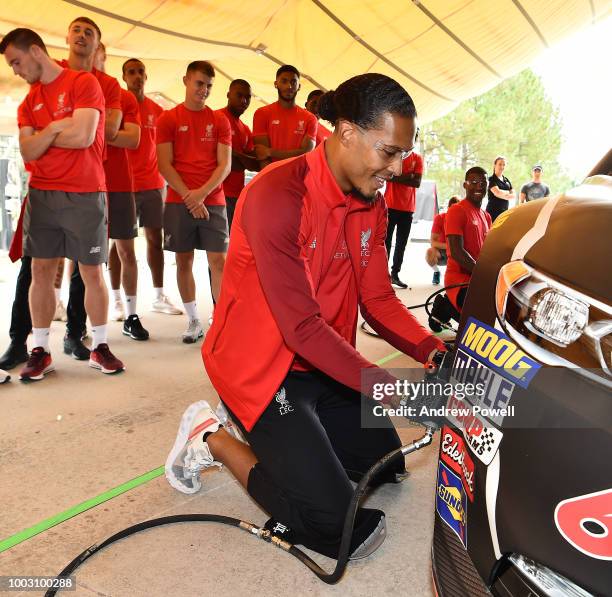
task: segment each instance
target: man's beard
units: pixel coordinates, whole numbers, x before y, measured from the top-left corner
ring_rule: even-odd
[[[281,99],[285,101],[295,101],[295,99],[297,95],[297,91],[293,93],[291,92],[285,92],[285,94],[287,94],[291,97],[284,97],[286,96],[279,91],[278,90],[278,95],[279,99]]]
[[[374,204],[377,199],[378,195],[378,191],[374,192],[374,194],[369,196],[364,194],[359,188],[353,187],[350,192],[351,195],[358,199],[359,199],[368,205]]]

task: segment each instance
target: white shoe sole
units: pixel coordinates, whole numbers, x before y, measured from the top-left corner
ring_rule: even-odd
[[[158,307],[152,306],[151,309],[152,312],[171,315],[182,315],[183,313],[182,311],[177,308],[167,307]]]
[[[90,359],[89,362],[89,366],[93,368],[101,371],[102,373],[111,375],[119,373],[125,370],[125,365],[123,368],[119,369],[110,370],[106,369],[101,365],[95,361],[94,361]]]
[[[194,489],[187,488],[177,479],[172,470],[172,466],[185,446],[189,438],[189,434],[192,428],[194,419],[198,412],[203,408],[210,407],[207,401],[199,401],[191,405],[184,413],[181,419],[178,433],[173,446],[166,460],[165,467],[165,476],[171,486],[175,489],[182,493],[189,494],[197,493],[201,487],[201,483],[199,479],[194,479]]]
[[[22,381],[38,381],[43,379],[45,375],[49,373],[54,371],[55,369],[53,363],[43,370],[43,371],[40,375],[23,377],[20,374],[19,379]]]

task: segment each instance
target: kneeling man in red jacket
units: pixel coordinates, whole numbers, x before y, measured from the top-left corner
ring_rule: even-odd
[[[423,363],[445,345],[423,328],[395,295],[388,276],[385,242],[387,217],[384,200],[379,191],[387,180],[401,173],[402,162],[413,149],[416,126],[416,109],[410,96],[396,81],[379,73],[356,76],[321,97],[319,115],[334,125],[334,133],[312,152],[268,166],[242,191],[237,205],[220,297],[202,351],[206,370],[225,407],[249,444],[238,441],[223,427],[216,414],[204,400],[190,406],[184,414],[173,449],[166,460],[166,476],[173,487],[187,494],[199,491],[201,469],[224,463],[271,518],[265,526],[291,543],[301,544],[330,557],[337,556],[346,511],[353,492],[350,480],[357,480],[381,457],[402,444],[389,418],[377,429],[361,427],[361,370],[382,382],[394,382],[390,374],[368,361],[355,349],[358,310],[377,333],[395,347]],[[386,537],[384,512],[362,507],[357,513],[350,558],[363,557],[373,552]],[[403,462],[382,472],[374,484],[398,481],[405,473]],[[373,407],[376,403],[368,398],[365,403]]]

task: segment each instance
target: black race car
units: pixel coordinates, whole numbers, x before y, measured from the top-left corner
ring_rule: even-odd
[[[451,376],[453,382],[472,382],[479,390],[469,397],[448,400],[450,425],[443,427],[437,474],[435,526],[432,552],[433,580],[439,596],[555,596],[612,595],[612,178],[610,153],[583,184],[561,196],[530,202],[503,214],[490,231],[472,277],[460,320]]]

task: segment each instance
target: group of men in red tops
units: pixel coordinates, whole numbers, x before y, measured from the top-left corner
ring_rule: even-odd
[[[26,362],[19,379],[38,380],[54,369],[48,343],[51,305],[48,281],[65,256],[73,261],[64,352],[107,373],[122,371],[125,365],[108,350],[107,335],[108,298],[101,265],[107,262],[113,297],[112,320],[124,320],[123,333],[137,341],[150,338],[137,313],[137,268],[134,243],[140,225],[144,230],[155,295],[152,311],[180,315],[163,290],[164,248],[176,253],[177,283],[189,324],[181,339],[187,343],[196,342],[204,333],[197,310],[195,282],[192,271],[195,249],[206,250],[210,270],[213,301],[218,297],[235,205],[245,182],[245,169],[257,171],[271,162],[309,152],[331,132],[318,124],[316,101],[322,92],[310,94],[306,110],[295,104],[300,85],[300,71],[289,65],[281,66],[275,75],[279,101],[255,111],[254,134],[240,118],[251,102],[250,83],[238,78],[229,85],[227,106],[214,112],[205,104],[216,76],[213,66],[205,61],[191,62],[184,77],[185,101],[167,112],[145,95],[146,67],[137,57],[124,62],[121,74],[128,90],[122,89],[116,79],[104,73],[106,54],[98,25],[86,16],[71,21],[66,39],[70,49],[68,60],[58,62],[49,57],[43,40],[32,30],[16,29],[2,39],[2,52],[15,73],[32,85],[19,111],[20,142],[25,163],[32,173],[28,200],[23,219],[23,258],[13,308],[10,345],[0,360],[0,367],[9,369]],[[63,128],[70,125],[79,131],[79,143],[66,144]],[[74,208],[74,214],[48,197],[47,193],[57,193]],[[92,324],[92,348],[85,347],[87,314]],[[82,91],[83,81],[96,89],[95,99],[88,96]],[[54,220],[53,226],[37,222],[47,208],[50,212],[43,217]],[[33,331],[34,349],[28,355],[26,339]],[[90,72],[92,77],[73,78],[75,72]],[[98,208],[95,218],[82,210]],[[92,137],[91,128],[94,124],[98,134]],[[167,183],[165,207],[162,194]]]

